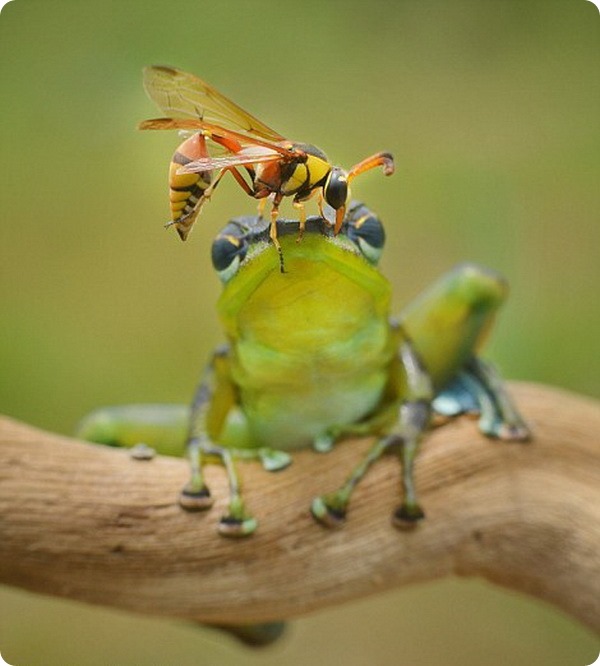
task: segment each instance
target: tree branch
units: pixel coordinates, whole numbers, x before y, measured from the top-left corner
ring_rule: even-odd
[[[428,517],[413,532],[399,532],[390,525],[390,514],[399,501],[399,462],[391,455],[376,465],[356,492],[345,527],[328,532],[313,521],[308,510],[312,497],[336,488],[369,445],[366,440],[343,443],[327,456],[308,451],[296,453],[293,467],[276,475],[267,473],[254,463],[240,463],[248,505],[260,522],[256,535],[244,540],[229,540],[216,535],[216,524],[225,504],[226,486],[222,468],[207,468],[207,479],[216,498],[215,507],[203,514],[181,511],[176,497],[188,474],[185,460],[159,457],[150,462],[132,461],[125,451],[85,443],[37,430],[6,418],[0,420],[0,581],[33,591],[141,612],[231,624],[283,619],[412,582],[429,580],[452,574],[483,577],[495,583],[550,601],[590,626],[600,629],[600,481],[597,444],[600,431],[600,410],[597,402],[550,388],[524,384],[512,386],[515,397],[536,436],[529,444],[501,443],[480,437],[473,423],[465,418],[430,433],[417,464],[417,486]]]

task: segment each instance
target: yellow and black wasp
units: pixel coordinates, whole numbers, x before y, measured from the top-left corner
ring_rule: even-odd
[[[230,172],[246,193],[260,201],[258,210],[261,214],[267,198],[272,198],[270,237],[280,253],[276,224],[278,209],[283,197],[293,196],[293,203],[300,211],[300,234],[303,230],[305,220],[304,203],[315,194],[319,195],[319,208],[323,217],[323,200],[335,210],[334,233],[338,233],[343,221],[349,192],[349,183],[359,174],[381,165],[386,176],[394,172],[393,156],[387,152],[379,152],[363,160],[347,171],[331,164],[322,150],[310,144],[289,141],[238,106],[200,78],[177,69],[163,66],[152,66],[144,69],[144,86],[147,94],[168,117],[142,121],[140,129],[174,129],[195,131],[177,148],[170,165],[169,182],[172,219],[166,224],[175,226],[182,240],[186,239],[203,205],[209,198],[225,173]],[[210,156],[208,140],[218,145],[225,154]],[[240,168],[248,174],[245,178]]]

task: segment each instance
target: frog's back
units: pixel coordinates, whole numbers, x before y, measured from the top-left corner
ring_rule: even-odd
[[[390,286],[386,279],[362,257],[351,250],[348,239],[333,239],[312,233],[297,245],[293,237],[282,238],[286,272],[282,274],[273,248],[261,253],[236,280],[225,288],[219,307],[232,347],[232,377],[240,392],[241,405],[247,417],[253,445],[292,448],[307,445],[330,427],[355,423],[374,410],[379,403],[388,378],[389,367],[394,351],[394,339],[389,324]]]

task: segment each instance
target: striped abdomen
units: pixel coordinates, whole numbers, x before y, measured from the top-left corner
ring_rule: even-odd
[[[179,169],[187,163],[208,156],[205,136],[201,133],[197,133],[182,143],[173,156],[169,171],[170,205],[172,217],[168,224],[175,226],[180,237],[185,240],[199,213],[202,205],[206,188],[210,185],[212,178],[212,170],[190,173],[178,173]]]

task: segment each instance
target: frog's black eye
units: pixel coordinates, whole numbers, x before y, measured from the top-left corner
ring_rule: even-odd
[[[248,243],[245,238],[234,233],[226,233],[227,229],[215,239],[212,245],[211,255],[213,266],[223,282],[227,282],[236,274],[241,263],[246,256]]]
[[[348,184],[347,175],[345,171],[338,167],[333,167],[330,172],[323,187],[323,193],[326,201],[333,209],[337,210],[344,206],[348,197]]]
[[[371,212],[367,212],[356,219],[349,218],[348,222],[347,233],[348,238],[354,242],[368,261],[373,264],[377,264],[381,256],[385,241],[385,232],[382,224],[378,217]]]

